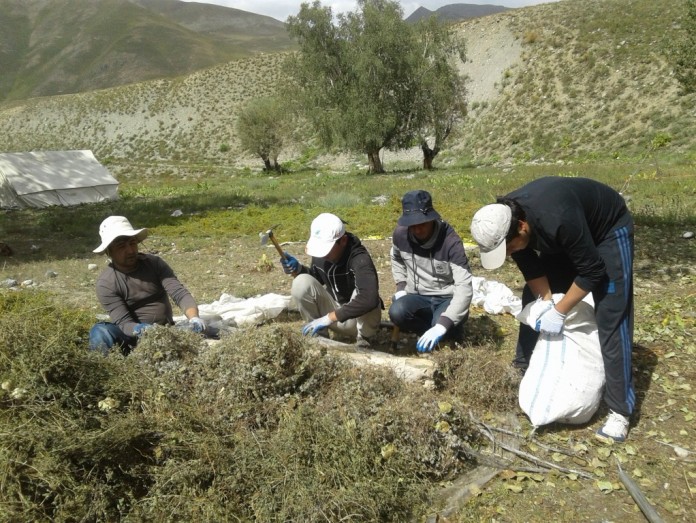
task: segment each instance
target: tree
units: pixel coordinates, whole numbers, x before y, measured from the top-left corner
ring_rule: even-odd
[[[439,153],[445,141],[453,130],[456,123],[467,114],[465,79],[459,72],[455,64],[456,60],[465,61],[465,45],[455,35],[450,26],[446,26],[434,16],[419,21],[418,31],[421,54],[418,88],[420,96],[416,104],[419,115],[417,119],[420,123],[418,137],[418,142],[423,153],[423,169],[432,169],[435,156]],[[432,147],[428,144],[428,139],[432,140]]]
[[[680,83],[684,94],[688,94],[696,92],[696,0],[686,0],[686,14],[683,20],[682,27],[685,33],[682,39],[676,43],[674,56],[675,76]]]
[[[324,146],[363,152],[367,154],[370,173],[382,173],[384,169],[379,155],[382,148],[398,146],[415,129],[412,125],[414,103],[417,92],[415,81],[417,61],[416,29],[402,19],[402,11],[398,3],[388,0],[358,0],[358,11],[339,16],[335,25],[331,9],[316,1],[311,5],[303,3],[297,16],[288,18],[288,28],[291,35],[298,41],[300,49],[288,70],[297,90],[295,96],[304,114],[313,126]]]
[[[251,100],[238,116],[237,129],[242,149],[243,150],[259,156],[263,161],[265,170],[271,170],[280,171],[278,160],[279,155],[289,131],[288,111],[278,97],[264,97]]]

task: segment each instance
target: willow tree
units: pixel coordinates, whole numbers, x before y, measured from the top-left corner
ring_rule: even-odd
[[[465,79],[458,70],[457,63],[466,61],[466,50],[464,42],[456,34],[452,26],[443,24],[435,16],[419,21],[417,28],[418,42],[420,47],[419,72],[417,73],[418,99],[415,103],[415,112],[414,121],[418,122],[417,141],[423,153],[423,169],[433,169],[433,161],[456,126],[466,116],[467,110]]]
[[[403,20],[403,13],[398,3],[387,0],[358,0],[358,8],[355,12],[339,15],[334,19],[331,8],[322,6],[318,0],[311,4],[303,3],[298,15],[288,19],[288,29],[299,45],[299,51],[291,61],[288,72],[296,89],[295,98],[303,114],[311,124],[325,147],[362,152],[367,155],[370,173],[383,173],[384,169],[380,157],[380,150],[403,143],[407,134],[413,135],[414,104],[417,100],[418,43],[415,28]]]
[[[240,111],[236,124],[237,132],[242,150],[259,156],[264,164],[264,170],[281,170],[277,160],[290,130],[289,122],[290,114],[285,104],[277,97],[263,97],[253,99]]]

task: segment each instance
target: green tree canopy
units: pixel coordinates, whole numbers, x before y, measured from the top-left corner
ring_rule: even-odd
[[[395,147],[404,142],[405,133],[411,132],[417,86],[415,82],[417,35],[413,26],[403,21],[401,8],[396,2],[385,0],[359,0],[357,12],[338,16],[335,25],[330,7],[322,7],[318,0],[311,4],[303,4],[298,15],[288,19],[289,32],[298,40],[300,48],[289,70],[298,89],[297,98],[307,119],[311,122],[324,146],[367,153],[370,172],[384,172],[379,153],[383,147]]]
[[[430,169],[434,158],[439,152],[458,121],[465,117],[467,110],[465,79],[459,72],[456,66],[456,61],[466,61],[466,51],[464,42],[457,37],[451,27],[440,22],[435,15],[420,21],[417,28],[421,59],[418,63],[419,69],[417,74],[419,99],[414,103],[418,112],[417,123],[417,140],[423,152],[423,169]]]
[[[289,32],[299,42],[300,51],[290,62],[289,74],[297,91],[293,97],[325,147],[363,152],[367,154],[370,172],[384,172],[379,154],[383,148],[398,149],[420,144],[424,152],[424,166],[429,168],[455,123],[466,112],[464,83],[454,64],[454,58],[464,58],[464,46],[454,36],[452,31],[434,17],[415,25],[406,22],[399,4],[390,0],[358,0],[358,10],[333,18],[331,9],[316,1],[312,4],[303,3],[298,16],[288,18]],[[433,148],[428,145],[428,137],[434,141]]]
[[[264,97],[251,100],[240,113],[237,120],[237,131],[242,149],[258,156],[263,160],[265,170],[280,170],[278,158],[289,132],[289,113],[287,109],[278,97]]]

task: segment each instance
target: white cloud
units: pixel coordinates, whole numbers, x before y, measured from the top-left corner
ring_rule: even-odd
[[[302,1],[280,0],[194,0],[200,3],[207,3],[221,5],[271,17],[284,22],[288,16],[295,15],[299,12]],[[489,1],[471,0],[421,0],[407,1],[399,0],[405,16],[408,16],[420,6],[433,10],[446,5],[462,3],[498,5],[509,7],[521,7],[543,3],[553,2],[558,0],[503,0],[499,1],[493,0]],[[331,7],[334,14],[355,10],[358,2],[351,0],[322,0],[321,5]],[[311,4],[312,0],[306,1]]]

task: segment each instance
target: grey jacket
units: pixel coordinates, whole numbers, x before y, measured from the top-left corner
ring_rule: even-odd
[[[417,294],[431,296],[452,296],[451,302],[438,322],[449,328],[461,322],[468,314],[473,294],[472,277],[462,240],[453,228],[446,221],[440,221],[438,235],[432,246],[426,249],[410,238],[407,227],[397,226],[394,231],[391,252],[391,267],[397,291],[405,290],[410,294]]]

